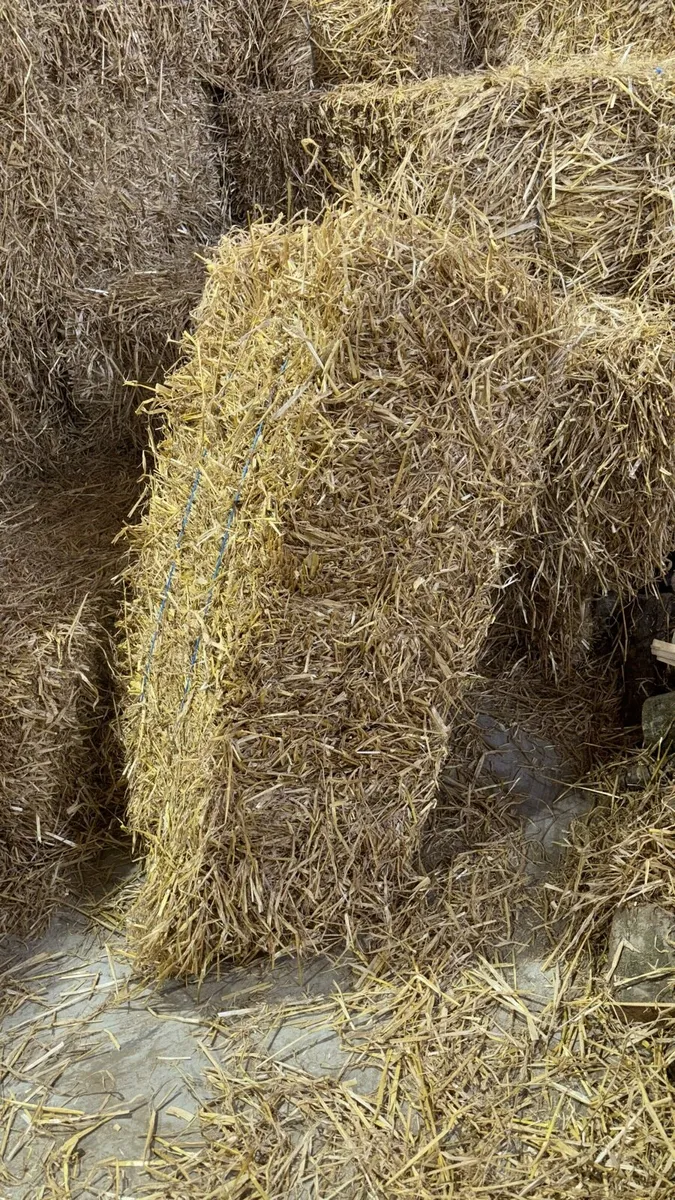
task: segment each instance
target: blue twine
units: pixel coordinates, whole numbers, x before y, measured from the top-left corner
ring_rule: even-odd
[[[141,703],[145,698],[154,654],[178,561],[178,555],[186,530],[188,522],[202,474],[201,467],[198,467],[195,472],[191,488],[184,512],[175,547],[175,556],[171,564],[164,586],[160,603],[158,609],[155,626],[151,640],[141,690]],[[202,462],[206,455],[206,449],[202,455]]]
[[[279,385],[278,380],[273,386],[265,406],[265,410],[257,428],[243,467],[238,488],[227,516],[224,530],[220,543],[216,562],[211,579],[211,585],[205,602],[202,619],[202,626],[206,623],[212,604],[217,580],[220,573],[229,543],[231,530],[237,510],[241,501],[243,487],[261,438],[267,412],[277,393]],[[179,714],[183,711],[188,697],[203,638],[201,631],[195,639],[190,657],[188,672],[184,688]],[[288,364],[288,359],[281,365],[280,376],[284,374]]]

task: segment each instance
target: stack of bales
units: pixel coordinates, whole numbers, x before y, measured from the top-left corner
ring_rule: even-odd
[[[148,874],[133,924],[141,957],[164,971],[199,971],[213,956],[323,947],[338,939],[381,937],[390,930],[414,882],[423,823],[433,807],[448,727],[479,662],[491,623],[505,601],[521,610],[548,669],[574,674],[588,592],[610,587],[627,596],[660,566],[675,528],[675,490],[667,457],[675,434],[675,340],[666,314],[625,301],[561,301],[546,279],[533,278],[505,245],[485,249],[463,229],[354,197],[315,223],[261,225],[221,245],[200,312],[190,359],[159,394],[167,426],[147,515],[137,531],[127,643],[132,692],[126,718],[132,824],[148,848]]]
[[[672,137],[675,61],[613,55],[444,79],[422,78],[471,64],[462,8],[414,0],[353,6],[350,0],[265,0],[257,6],[64,0],[3,6],[0,0],[4,182],[0,366],[6,456],[11,465],[40,467],[101,442],[133,440],[136,395],[124,382],[160,380],[202,283],[197,256],[224,224],[223,153],[241,211],[315,210],[345,194],[320,220],[262,224],[222,242],[183,364],[160,390],[152,413],[165,424],[147,513],[137,532],[125,650],[131,697],[125,717],[131,824],[149,851],[147,880],[133,919],[139,954],[163,972],[201,970],[212,959],[386,936],[414,889],[423,827],[434,801],[449,730],[498,611],[516,614],[548,670],[572,676],[588,593],[610,588],[627,597],[648,580],[674,542],[675,500],[669,457],[675,433],[674,344],[668,307],[672,288]],[[131,501],[125,468],[114,483],[91,461],[82,506],[72,499],[73,480],[41,484],[7,496],[3,648],[7,683],[2,754],[5,899],[16,874],[51,899],[60,886],[63,857],[84,853],[111,789],[102,719],[111,706],[105,651],[116,557],[109,543]]]
[[[112,544],[137,493],[136,394],[124,385],[128,377],[151,383],[176,356],[168,341],[182,333],[192,300],[200,293],[202,271],[194,253],[222,228],[217,158],[208,126],[211,100],[194,74],[194,54],[213,45],[187,24],[187,6],[146,4],[141,0],[84,4],[76,0],[0,4],[0,155],[2,162],[0,333],[0,434],[2,438],[2,546],[0,779],[2,783],[0,883],[0,932],[27,932],[39,925],[65,888],[64,880],[73,864],[95,848],[95,830],[109,819],[119,767],[111,731],[112,679],[109,648],[116,601],[112,582],[120,557]],[[116,456],[126,446],[134,458]]]
[[[379,132],[386,139],[386,130],[374,130],[367,117],[341,131],[338,118],[329,133],[319,114],[325,94],[339,106],[344,88],[354,87],[357,97],[368,97],[371,88],[404,87],[434,76],[452,76],[471,68],[475,54],[470,32],[469,5],[461,0],[292,0],[288,8],[295,14],[295,45],[308,45],[311,57],[311,74],[304,89],[274,88],[274,79],[267,91],[245,87],[236,95],[228,94],[220,112],[227,151],[226,167],[233,194],[233,212],[242,220],[255,207],[280,209],[284,213],[307,206],[319,210],[326,190],[330,192],[346,170],[338,151],[348,145],[351,160],[361,145],[360,133],[379,144]],[[324,133],[338,154],[337,177],[331,176]],[[312,160],[318,185],[307,192],[303,179]],[[296,33],[306,29],[306,42]]]

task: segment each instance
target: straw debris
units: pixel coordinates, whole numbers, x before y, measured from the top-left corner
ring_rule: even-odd
[[[248,1025],[240,1027],[221,1066],[213,1055],[209,1077],[217,1097],[201,1114],[210,1145],[193,1151],[188,1173],[178,1153],[156,1167],[150,1194],[169,1194],[177,1200],[204,1200],[224,1185],[232,1197],[334,1195],[394,1198],[460,1196],[475,1200],[536,1196],[546,1200],[565,1200],[582,1194],[592,1200],[669,1191],[672,1170],[672,1018],[653,1026],[627,1027],[590,971],[558,971],[554,999],[541,1010],[515,983],[511,966],[479,960],[461,970],[447,950],[431,965],[411,959],[397,972],[365,971],[355,991],[289,1011],[270,1010],[269,1026],[291,1016],[307,1028],[332,1028],[356,1061],[380,1082],[364,1091],[357,1068],[337,1079],[313,1075],[262,1052]]]

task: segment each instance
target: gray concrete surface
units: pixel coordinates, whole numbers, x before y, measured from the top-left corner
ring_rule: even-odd
[[[658,1005],[675,1005],[675,912],[653,903],[641,902],[627,905],[616,912],[613,919],[609,938],[607,975],[616,1001],[626,1008],[627,1016],[633,1007],[638,1017],[643,1017],[643,1009]]]
[[[527,848],[527,870],[532,878],[545,877],[562,860],[570,827],[573,821],[588,813],[593,803],[593,796],[573,787],[575,773],[573,765],[566,762],[557,749],[549,740],[523,729],[522,725],[510,726],[488,712],[478,714],[477,723],[485,748],[481,766],[481,777],[500,788],[506,802],[513,806],[522,820]]]
[[[522,821],[526,876],[535,884],[541,884],[554,874],[564,857],[571,825],[576,820],[588,814],[595,802],[592,793],[573,787],[575,768],[551,741],[523,727],[521,723],[510,725],[487,710],[478,715],[477,724],[484,747],[477,785],[493,786]],[[556,994],[557,976],[555,963],[549,963],[550,945],[542,929],[542,918],[532,906],[525,906],[516,914],[511,944],[502,948],[500,955],[506,975],[527,1006],[536,1012],[549,1004]]]
[[[46,936],[31,944],[6,946],[3,984],[16,1009],[0,1024],[1,1100],[12,1118],[6,1121],[0,1180],[0,1200],[37,1200],[49,1194],[44,1164],[50,1153],[61,1148],[59,1172],[63,1171],[64,1148],[75,1138],[71,1153],[67,1154],[72,1200],[101,1197],[130,1200],[143,1190],[147,1168],[163,1139],[183,1146],[188,1154],[201,1143],[197,1111],[210,1094],[206,1071],[227,1056],[227,1026],[247,1009],[253,1015],[274,1004],[297,1005],[347,986],[352,975],[348,967],[335,968],[322,959],[300,967],[293,960],[233,970],[207,978],[200,986],[173,983],[154,989],[133,978],[122,937],[104,928],[97,929],[75,911],[66,909],[56,915]],[[354,1078],[355,1086],[367,1091],[372,1084],[367,1070],[352,1064],[333,1030],[322,1025],[320,1014],[310,1023],[291,1016],[270,1034],[261,1035],[260,1047],[272,1057],[293,1061],[312,1074]],[[214,1016],[225,1034],[216,1045],[211,1034]]]

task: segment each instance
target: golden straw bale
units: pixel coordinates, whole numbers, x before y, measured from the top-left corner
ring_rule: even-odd
[[[462,0],[356,0],[309,0],[297,8],[303,12],[310,32],[316,86],[333,86],[341,84],[392,80],[401,77],[416,78],[457,72],[464,67],[467,36]]]
[[[624,601],[652,582],[675,543],[675,501],[671,449],[675,435],[675,336],[670,308],[596,297],[591,303],[573,299],[561,314],[562,347],[551,363],[548,404],[540,410],[535,438],[541,455],[542,487],[528,519],[528,531],[518,554],[526,570],[520,594],[521,608],[527,613],[529,633],[560,670],[568,669],[578,651],[585,599],[600,592],[615,592]]]
[[[424,817],[432,808],[445,747],[445,719],[475,667],[510,559],[513,534],[534,483],[528,432],[543,373],[550,311],[528,276],[495,250],[487,256],[443,225],[400,217],[369,203],[327,214],[321,224],[254,226],[249,235],[221,242],[186,362],[159,392],[158,405],[167,422],[147,514],[136,532],[126,639],[131,695],[125,720],[131,825],[148,849],[146,882],[131,924],[140,959],[163,972],[199,972],[213,957],[314,948],[378,927],[384,936],[413,876]]]
[[[434,807],[448,728],[483,655],[495,617],[528,631],[527,655],[539,672],[574,681],[582,663],[587,598],[607,589],[626,601],[660,569],[675,532],[675,490],[669,456],[675,433],[671,309],[603,296],[559,297],[503,247],[484,248],[462,228],[354,196],[317,223],[258,225],[221,243],[184,363],[159,390],[156,410],[167,423],[146,517],[135,532],[125,650],[130,689],[125,721],[131,824],[148,850],[147,878],[131,924],[140,959],[162,973],[199,971],[215,957],[326,947],[341,939],[357,942],[376,926],[384,938],[414,884],[424,823]]]
[[[232,106],[229,115],[229,147],[239,213],[258,206],[268,213],[306,208],[317,212],[326,198],[349,186],[357,169],[361,187],[395,199],[402,194],[424,211],[445,210],[530,256],[535,271],[550,273],[564,290],[572,284],[622,294],[629,292],[648,265],[651,244],[662,225],[664,254],[673,211],[668,191],[672,157],[665,131],[675,120],[675,63],[640,60],[629,64],[607,56],[549,66],[534,66],[397,87],[377,85],[340,88],[318,97],[259,96],[255,102]]]
[[[610,49],[667,56],[675,52],[675,11],[672,0],[651,0],[647,6],[640,0],[621,0],[610,5],[601,0],[575,0],[565,3],[543,3],[530,0],[478,0],[473,12],[475,38],[485,62],[493,66],[522,63],[526,61],[562,59],[579,53],[593,53]]]

